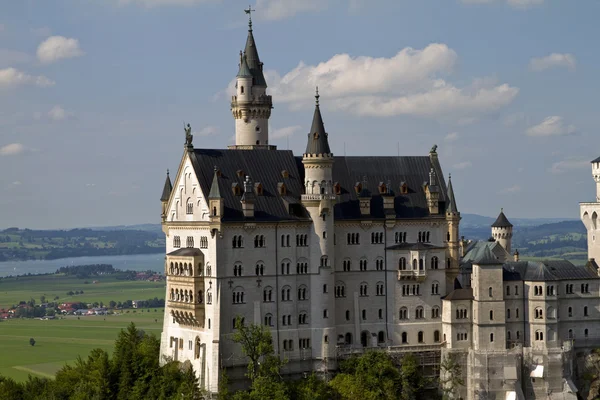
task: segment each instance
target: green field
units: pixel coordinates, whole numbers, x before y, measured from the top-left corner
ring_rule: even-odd
[[[146,300],[156,297],[160,299],[165,297],[165,282],[132,281],[118,280],[113,276],[108,275],[81,279],[74,276],[56,275],[41,275],[39,276],[27,276],[0,279],[0,308],[7,308],[17,304],[21,301],[28,301],[32,298],[39,304],[41,295],[45,296],[47,301],[52,301],[56,296],[60,297],[56,301],[60,303],[77,301],[86,303],[101,302],[107,304],[112,300],[116,302],[128,300]],[[81,291],[85,294],[68,296],[67,291]]]
[[[0,375],[8,376],[20,381],[26,380],[29,374],[45,377],[51,377],[66,363],[72,363],[79,355],[84,359],[93,348],[100,348],[111,352],[119,331],[125,328],[130,322],[134,322],[137,328],[159,336],[162,329],[163,309],[150,310],[132,310],[119,315],[75,317],[71,316],[56,320],[14,319],[0,322]],[[32,337],[36,340],[35,346],[30,345],[28,340]]]

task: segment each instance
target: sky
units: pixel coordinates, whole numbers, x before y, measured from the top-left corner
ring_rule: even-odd
[[[600,155],[598,53],[600,1],[584,0],[252,0],[254,34],[274,105],[270,121],[270,144],[302,154],[312,118],[315,85],[319,85],[321,107],[332,150],[337,155],[426,155],[435,143],[445,175],[451,173],[460,212],[496,216],[502,206],[508,217],[578,217],[578,202],[595,200],[590,161]],[[231,143],[235,128],[228,101],[247,34],[247,2],[235,0],[1,0],[0,9],[0,228],[15,226],[41,229],[160,223],[160,198],[167,168],[176,172],[183,153],[184,122],[192,125],[195,147],[224,148]]]

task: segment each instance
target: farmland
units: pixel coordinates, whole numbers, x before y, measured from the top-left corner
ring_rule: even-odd
[[[127,327],[130,322],[134,322],[137,328],[143,330],[147,333],[159,336],[162,329],[163,309],[148,309],[146,310],[128,310],[118,315],[94,316],[79,317],[69,316],[53,320],[25,319],[10,319],[0,323],[0,375],[8,376],[20,381],[26,380],[29,374],[45,377],[51,377],[66,363],[73,363],[79,355],[84,359],[93,348],[101,348],[111,353],[119,331]],[[30,337],[35,339],[35,345],[31,346],[29,342]]]
[[[17,304],[21,301],[28,301],[33,298],[39,304],[41,296],[45,296],[46,301],[55,301],[60,303],[69,302],[98,303],[102,302],[107,304],[111,301],[120,302],[127,300],[144,300],[156,297],[160,299],[165,297],[165,282],[158,282],[123,280],[119,279],[119,274],[86,278],[56,274],[38,275],[4,278],[0,279],[0,309],[10,307]],[[72,295],[66,295],[70,292],[80,292],[84,294]]]

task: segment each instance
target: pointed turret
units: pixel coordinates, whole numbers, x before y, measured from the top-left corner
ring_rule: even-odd
[[[239,70],[237,76],[237,78],[251,78],[252,74],[247,63],[246,56],[242,55],[241,51],[240,54],[240,65]]]
[[[254,79],[254,85],[257,86],[268,87],[263,73],[263,64],[260,60],[257,49],[255,41],[253,34],[252,26],[252,22],[250,18],[247,40],[244,52],[248,65]]]
[[[221,197],[219,185],[218,180],[218,169],[215,165],[214,170],[214,175],[209,194],[208,198],[211,199],[220,199]]]
[[[162,195],[160,200],[162,201],[160,202],[167,202],[169,201],[172,190],[172,184],[170,179],[169,170],[167,170],[167,174],[163,189]]]
[[[456,204],[455,197],[451,180],[451,176],[449,175],[448,183],[447,196],[447,213],[458,213],[457,205]]]
[[[325,130],[320,109],[319,100],[320,96],[317,87],[315,96],[316,102],[314,114],[310,133],[308,135],[308,140],[305,154],[313,154],[317,155],[322,154],[331,154],[331,152],[328,141],[328,135]]]
[[[269,144],[269,120],[273,106],[271,96],[266,93],[267,85],[263,72],[263,64],[260,60],[253,34],[251,17],[250,19],[247,39],[244,51],[240,53],[239,69],[236,78],[236,95],[232,96],[231,109],[236,125],[235,145],[229,146],[229,148],[242,150],[257,149],[276,149],[276,147]],[[253,10],[249,8],[244,11],[250,15]]]
[[[498,217],[495,222],[491,225],[492,231],[492,236],[494,240],[501,244],[507,252],[511,253],[511,247],[513,231],[513,226],[504,214],[503,209],[501,211]]]
[[[163,223],[166,219],[167,213],[167,207],[172,191],[172,185],[169,174],[169,170],[167,170],[167,174],[162,193],[161,198],[161,203],[162,209],[161,216]]]

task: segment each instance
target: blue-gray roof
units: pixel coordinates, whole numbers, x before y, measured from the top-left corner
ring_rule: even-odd
[[[194,248],[181,248],[167,254],[167,256],[184,256],[190,257],[203,255],[200,249]]]
[[[253,85],[267,87],[267,84],[263,74],[263,66],[259,58],[258,53],[253,35],[252,29],[248,30],[248,35],[244,53],[248,66],[254,78]]]
[[[172,190],[172,186],[171,181],[169,176],[169,172],[167,172],[167,175],[163,189],[163,191],[161,197],[161,201],[163,202],[167,202],[169,201]]]
[[[449,213],[457,213],[458,211],[454,194],[451,178],[449,176],[448,181],[448,196],[447,207],[446,211]]]
[[[490,226],[492,227],[496,227],[505,228],[514,226],[509,222],[509,221],[503,212],[503,210],[502,209],[498,217],[495,222]]]
[[[252,74],[249,68],[246,60],[246,56],[242,56],[241,59],[239,69],[237,76],[238,77],[243,78],[247,78],[252,77]]]
[[[263,194],[255,197],[255,220],[260,221],[309,219],[301,203],[301,196],[304,191],[304,168],[301,157],[295,157],[291,151],[283,150],[242,150],[194,149],[190,156],[203,193],[208,198],[214,181],[221,197],[224,199],[224,221],[244,220],[241,204],[241,194],[236,196],[231,188],[235,182],[241,189],[246,175],[263,186]],[[371,196],[371,214],[369,218],[385,218],[386,214],[383,205],[383,196],[388,195],[379,193],[378,186],[380,182],[390,182],[391,194],[394,198],[394,209],[390,210],[396,218],[421,218],[430,216],[422,181],[428,180],[430,168],[434,168],[438,176],[443,176],[438,162],[432,162],[429,156],[403,157],[386,157],[367,156],[365,157],[334,157],[333,172],[333,181],[340,185],[341,189],[334,207],[335,220],[362,218],[359,199],[354,187],[356,182],[361,182],[363,189],[368,191]],[[445,210],[446,195],[447,191],[444,180],[440,179],[440,210]],[[285,183],[287,193],[280,196],[277,183]],[[408,193],[404,194],[399,193],[402,182],[408,184]],[[215,165],[221,173],[215,177],[213,171]],[[284,178],[283,171],[287,171],[288,175]]]
[[[593,279],[600,279],[600,277],[590,268],[583,266],[577,266],[566,260],[548,260],[538,262],[530,261],[508,262],[503,265],[503,280],[508,281],[545,281],[568,280]]]
[[[323,154],[330,154],[331,152],[328,141],[328,135],[325,130],[324,125],[321,114],[319,105],[317,102],[315,109],[310,133],[308,135],[308,139],[305,154],[314,154],[318,155]]]
[[[595,163],[600,162],[600,157],[597,158],[591,161],[591,163]]]
[[[416,243],[401,243],[390,246],[385,249],[388,250],[424,250],[441,249],[446,248],[442,246],[437,246],[427,243],[418,242]]]

